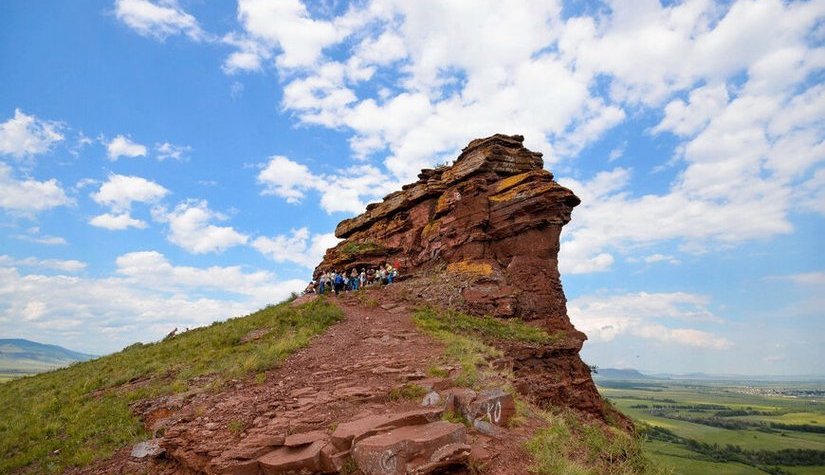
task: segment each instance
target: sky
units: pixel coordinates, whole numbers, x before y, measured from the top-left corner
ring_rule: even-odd
[[[114,352],[136,341],[155,341],[169,332],[246,314],[302,289],[326,248],[335,245],[334,226],[414,178],[420,169],[453,160],[470,140],[499,133],[524,135],[527,148],[544,153],[545,167],[583,200],[562,232],[559,263],[571,321],[589,336],[581,355],[588,364],[675,373],[825,374],[825,1],[607,1],[363,0],[359,1],[243,0],[108,0],[77,2],[12,0],[0,2],[0,338],[25,338],[94,354]]]

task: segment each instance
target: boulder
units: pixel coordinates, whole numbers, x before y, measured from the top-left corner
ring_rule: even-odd
[[[159,456],[165,452],[165,449],[160,446],[159,439],[152,439],[152,440],[141,442],[135,445],[132,449],[130,455],[134,458],[138,458],[155,457]]]

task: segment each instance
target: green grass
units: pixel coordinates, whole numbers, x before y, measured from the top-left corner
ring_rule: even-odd
[[[432,333],[441,332],[447,332],[452,334],[476,337],[486,341],[502,340],[517,341],[545,344],[551,344],[557,341],[563,335],[557,334],[550,334],[539,328],[528,325],[519,319],[502,320],[489,316],[474,316],[451,310],[438,310],[431,308],[419,309],[415,314],[415,321],[423,329]]]
[[[350,256],[356,255],[380,253],[384,251],[384,247],[371,241],[364,241],[360,242],[346,242],[341,249],[341,253]]]
[[[430,308],[417,309],[413,315],[413,320],[418,327],[446,344],[445,357],[448,361],[459,364],[461,371],[455,382],[460,386],[475,387],[484,382],[485,373],[492,371],[489,361],[502,355],[501,351],[487,344],[478,336],[479,332],[473,331],[472,321],[474,317],[463,315],[454,320],[449,316],[455,316],[458,312],[448,311],[441,311]],[[465,334],[460,333],[449,323],[459,319],[463,323],[462,329]]]
[[[37,473],[59,473],[72,466],[83,466],[97,459],[105,458],[121,447],[147,437],[142,426],[128,408],[131,403],[167,394],[220,388],[224,381],[260,372],[273,367],[342,317],[341,310],[321,298],[297,308],[284,304],[268,307],[245,317],[232,319],[183,333],[171,339],[148,345],[135,344],[118,353],[50,372],[5,383],[0,387],[0,474],[25,467]],[[269,330],[261,339],[241,344],[241,339],[251,331],[263,328]],[[199,386],[191,386],[199,375]]]
[[[547,425],[537,431],[531,439],[526,442],[525,447],[534,459],[533,472],[542,475],[548,475],[645,474],[663,474],[669,472],[653,462],[646,456],[638,438],[615,428],[582,421],[579,415],[571,411],[564,411],[558,414],[542,411],[541,413]]]
[[[391,389],[389,393],[389,399],[393,401],[402,400],[414,400],[423,398],[429,391],[423,386],[413,383],[407,383],[401,386]]]

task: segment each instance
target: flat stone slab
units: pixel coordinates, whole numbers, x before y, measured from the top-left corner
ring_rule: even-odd
[[[318,440],[308,445],[297,447],[281,447],[259,458],[258,463],[263,474],[266,475],[281,475],[307,473],[323,473],[331,470],[322,457],[322,451],[328,442]]]
[[[443,413],[443,408],[436,407],[434,408],[426,408],[403,412],[369,416],[339,424],[331,436],[332,443],[342,451],[349,450],[354,442],[383,430],[389,430],[396,427],[426,424],[440,419]]]
[[[310,444],[317,441],[323,440],[327,440],[329,437],[326,431],[316,430],[309,432],[301,433],[290,435],[286,437],[283,445],[290,447],[297,447]]]
[[[466,433],[464,425],[441,421],[422,425],[406,426],[386,432],[371,436],[357,442],[352,449],[353,458],[361,471],[366,475],[401,475],[411,473],[428,473],[433,470],[449,465],[458,465],[467,461],[471,449],[466,444]]]

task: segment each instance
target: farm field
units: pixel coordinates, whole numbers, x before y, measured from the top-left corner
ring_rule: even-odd
[[[825,474],[825,384],[803,383],[762,383],[729,381],[661,380],[627,381],[597,380],[601,394],[637,423],[644,434],[645,446],[652,459],[662,465],[672,467],[675,474],[800,474]]]

